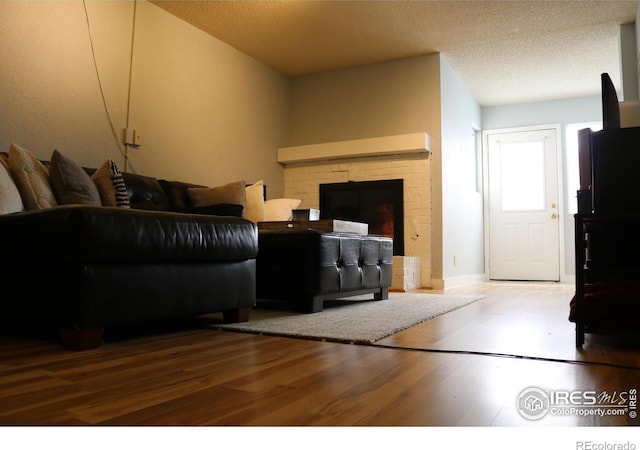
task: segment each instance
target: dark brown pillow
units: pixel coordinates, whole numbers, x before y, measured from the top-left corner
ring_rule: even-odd
[[[177,181],[157,180],[165,192],[172,207],[177,208],[182,208],[192,206],[192,203],[187,193],[187,189],[195,187],[202,188],[206,187],[206,186]]]
[[[81,166],[71,159],[57,150],[53,151],[49,167],[49,180],[56,199],[59,204],[84,204],[88,205],[101,206],[101,202],[100,195],[96,186],[92,179]]]
[[[222,186],[202,188],[188,188],[187,192],[193,206],[197,207],[221,204],[232,204],[241,205],[244,209],[246,205],[245,181],[237,181]]]

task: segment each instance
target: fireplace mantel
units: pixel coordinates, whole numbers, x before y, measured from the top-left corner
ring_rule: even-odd
[[[426,133],[413,133],[411,134],[395,135],[361,139],[332,142],[279,148],[277,155],[277,162],[284,165],[290,164],[351,158],[356,158],[405,154],[429,154],[432,138]]]

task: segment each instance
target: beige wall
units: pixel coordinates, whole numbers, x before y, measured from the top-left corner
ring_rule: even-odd
[[[286,143],[289,81],[272,70],[149,3],[140,0],[136,3],[129,1],[92,1],[87,3],[95,51],[107,103],[117,133],[127,126],[129,68],[134,7],[136,18],[129,125],[142,130],[143,146],[129,153],[135,169],[142,174],[212,185],[243,179],[249,183],[264,178],[270,197],[280,196],[283,189],[282,169],[275,161],[276,149]],[[55,147],[84,165],[95,166],[112,157],[123,168],[124,160],[112,135],[101,98],[93,62],[83,3],[57,1],[45,2],[1,1],[0,8],[2,23],[0,30],[0,150],[7,151],[13,141],[47,160]]]
[[[271,198],[282,193],[282,168],[276,163],[276,150],[285,142],[288,116],[288,80],[255,60],[170,15],[154,5],[144,2],[139,4],[139,16],[137,22],[131,116],[131,125],[143,129],[145,146],[133,159],[136,166],[164,177],[172,176],[205,184],[213,182],[228,182],[243,178],[249,183],[263,178]]]
[[[108,157],[117,158],[119,154],[113,142],[101,100],[92,60],[85,16],[81,2],[43,2],[1,1],[0,8],[2,23],[0,30],[0,60],[2,64],[0,71],[0,150],[7,152],[12,141],[31,150],[42,158],[49,158],[54,147],[69,154],[83,164],[96,164]],[[88,2],[93,16],[104,15],[104,21],[99,21],[95,28],[97,50],[101,52],[104,83],[111,111],[116,123],[123,127],[125,117],[128,65],[127,49],[131,26],[132,2],[116,2],[105,7],[102,3]],[[110,29],[108,37],[104,32]]]
[[[290,146],[418,132],[427,132],[432,138],[434,148],[439,148],[440,132],[439,55],[434,54],[424,56],[295,78],[292,83],[289,141]]]

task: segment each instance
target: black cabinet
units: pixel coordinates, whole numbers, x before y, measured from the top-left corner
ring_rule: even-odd
[[[571,303],[570,319],[576,323],[576,346],[582,346],[585,333],[606,332],[624,332],[640,330],[640,128],[621,128],[599,131],[581,130],[579,134],[580,174],[581,189],[578,193],[578,212],[575,216],[575,237],[576,283],[575,296]]]
[[[571,305],[571,317],[576,325],[576,345],[581,346],[584,342],[584,334],[601,332],[616,333],[640,330],[640,213],[616,214],[575,214],[576,283],[575,296]]]

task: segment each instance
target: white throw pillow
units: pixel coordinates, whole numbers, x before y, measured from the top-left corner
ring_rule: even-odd
[[[290,221],[292,218],[292,211],[298,207],[302,203],[301,199],[278,198],[265,201],[265,208],[264,221]]]
[[[5,165],[3,161],[0,160],[0,214],[7,214],[24,211],[24,206],[19,191],[8,169]]]
[[[246,187],[246,201],[244,217],[255,223],[264,221],[265,213],[264,188],[263,179],[251,185]]]

